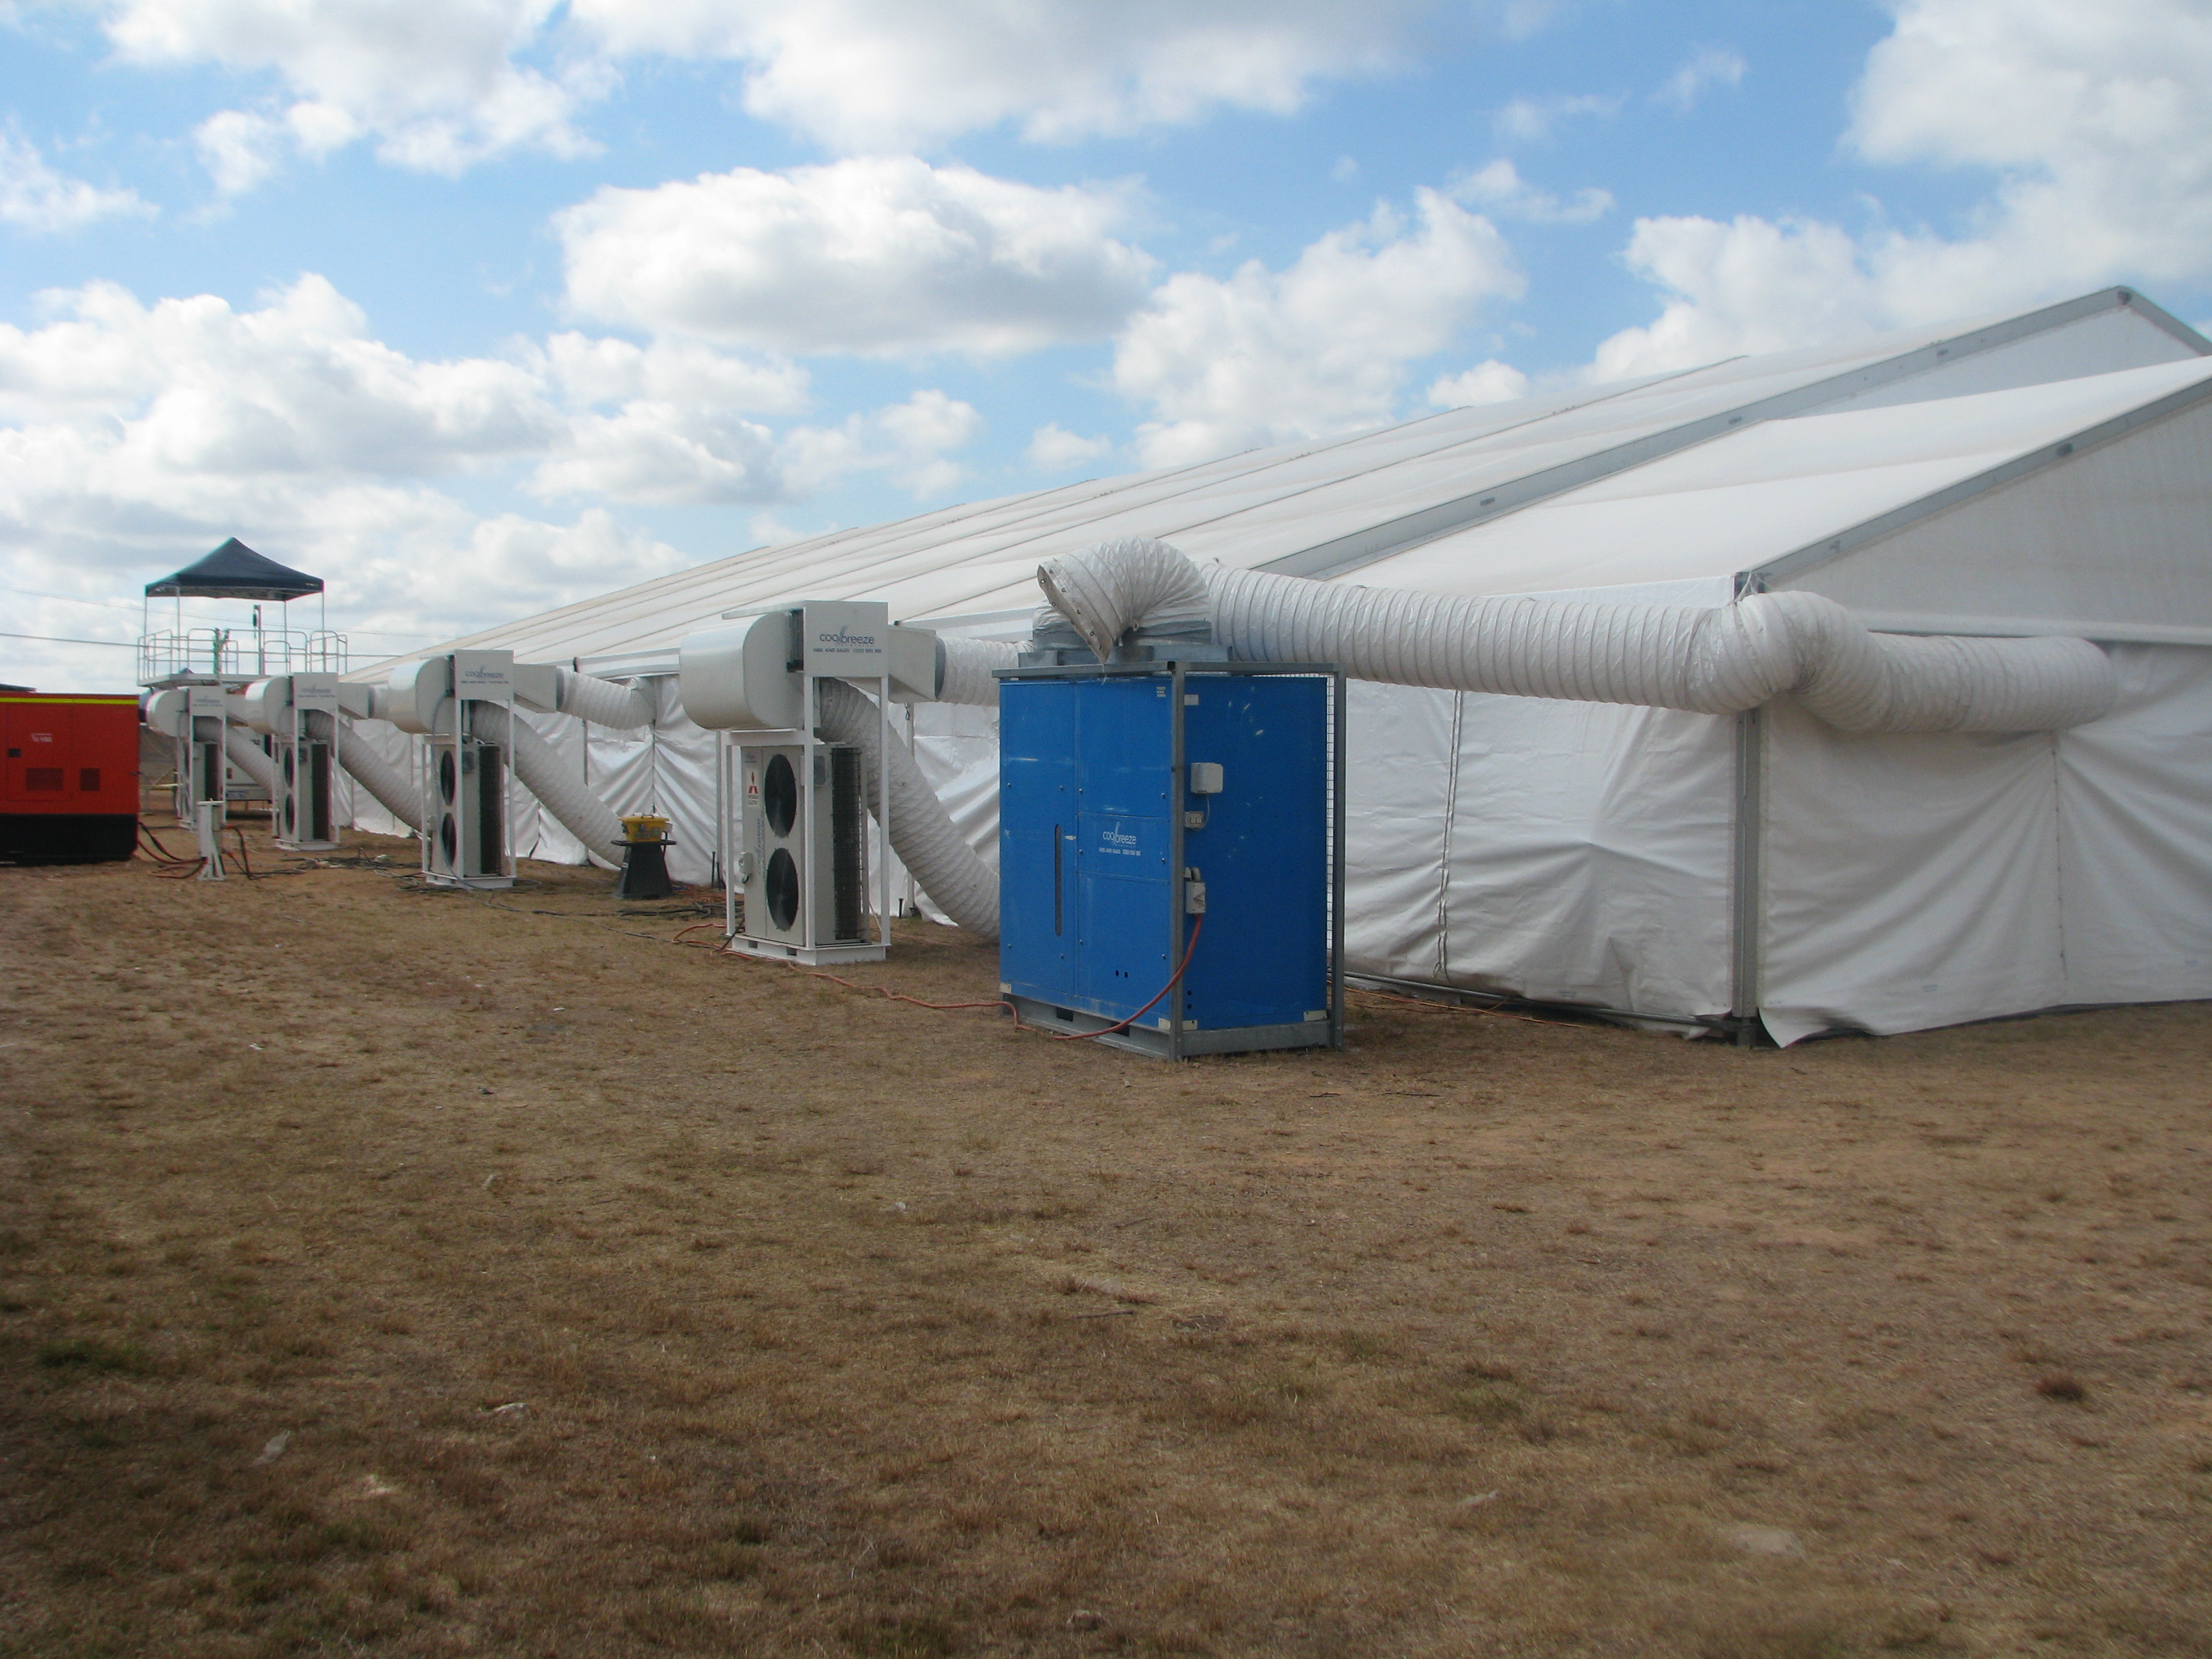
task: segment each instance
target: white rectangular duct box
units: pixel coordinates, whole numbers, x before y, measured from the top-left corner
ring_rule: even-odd
[[[882,678],[889,672],[889,635],[891,626],[887,605],[882,602],[808,600],[799,607],[799,666],[807,675],[864,680]]]

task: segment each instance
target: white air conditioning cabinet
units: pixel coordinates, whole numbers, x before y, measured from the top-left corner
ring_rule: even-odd
[[[295,853],[329,850],[337,847],[337,815],[333,792],[337,761],[339,693],[335,672],[305,672],[270,678],[246,686],[241,700],[243,718],[249,729],[272,738],[275,786],[272,796],[273,837],[278,846]]]
[[[686,638],[679,651],[679,684],[686,711],[696,723],[726,733],[718,760],[717,856],[725,875],[728,951],[803,963],[881,960],[889,943],[890,853],[888,769],[878,768],[875,799],[868,799],[868,771],[890,745],[889,711],[896,700],[933,696],[942,675],[934,635],[893,626],[881,601],[824,600],[764,612]],[[825,699],[836,705],[836,741],[823,737]],[[875,887],[875,927],[869,923],[871,876]]]
[[[422,869],[432,885],[478,889],[509,888],[514,881],[507,796],[508,761],[506,740],[514,696],[514,662],[512,652],[464,649],[404,664],[392,672],[388,687],[392,723],[427,738],[423,798]]]
[[[758,953],[805,960],[849,959],[853,947],[866,947],[866,811],[861,753],[848,744],[794,744],[744,748],[740,756],[743,939]]]

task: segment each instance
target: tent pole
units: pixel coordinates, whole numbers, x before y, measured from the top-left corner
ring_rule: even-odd
[[[1755,1047],[1760,1028],[1759,1012],[1762,995],[1760,946],[1764,906],[1762,856],[1764,821],[1765,725],[1765,709],[1758,707],[1738,714],[1735,717],[1732,866],[1732,1015],[1738,1047]]]

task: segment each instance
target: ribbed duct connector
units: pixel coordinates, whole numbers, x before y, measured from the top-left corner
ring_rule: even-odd
[[[340,766],[359,783],[396,819],[417,834],[422,830],[420,794],[404,775],[387,763],[375,747],[363,738],[356,737],[336,744]],[[332,717],[325,711],[310,710],[306,716],[306,734],[313,739],[329,741],[333,738]]]
[[[1826,723],[1850,732],[2024,732],[2084,725],[2110,711],[2118,682],[2106,655],[2091,641],[2070,638],[2001,639],[1875,635],[1838,603],[1806,592],[1753,595],[1719,608],[1606,605],[1518,599],[1474,599],[1357,586],[1212,566],[1200,569],[1163,543],[1114,544],[1050,562],[1039,580],[1086,638],[1139,625],[1152,595],[1186,591],[1175,563],[1207,588],[1217,640],[1243,660],[1334,662],[1353,678],[1447,690],[1671,708],[1715,714],[1744,711],[1790,694]]]
[[[273,798],[276,788],[276,768],[270,757],[246,733],[234,728],[226,726],[223,738],[225,752],[228,759]]]
[[[951,703],[994,708],[998,701],[998,685],[993,676],[994,670],[1017,666],[1020,647],[1007,642],[939,637],[944,666],[937,700]]]
[[[970,848],[923,775],[906,744],[894,735],[888,747],[891,842],[899,857],[928,895],[955,923],[984,939],[997,939],[1000,921],[997,873]],[[884,757],[877,707],[854,687],[838,679],[820,681],[821,734],[830,741],[857,746],[864,757],[866,798],[872,810],[879,799]]]
[[[648,682],[628,686],[568,668],[557,668],[557,712],[612,729],[629,730],[653,724],[659,712],[653,689]]]
[[[612,866],[620,866],[626,854],[619,817],[592,792],[535,729],[500,704],[483,702],[473,704],[475,729],[483,736],[505,745],[514,774],[546,811],[583,845],[589,854]]]

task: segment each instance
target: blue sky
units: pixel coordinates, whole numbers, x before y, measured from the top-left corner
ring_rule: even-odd
[[[897,3],[861,0],[0,0],[7,122],[0,143],[0,576],[9,634],[128,640],[139,586],[233,535],[331,580],[332,617],[370,656],[817,529],[1409,417],[1438,407],[2021,306],[2125,280],[2192,321],[2212,314],[2212,12],[2199,0],[1918,0],[1634,4],[1626,0],[1272,0]],[[127,683],[124,652],[0,638],[0,678],[62,689]]]

